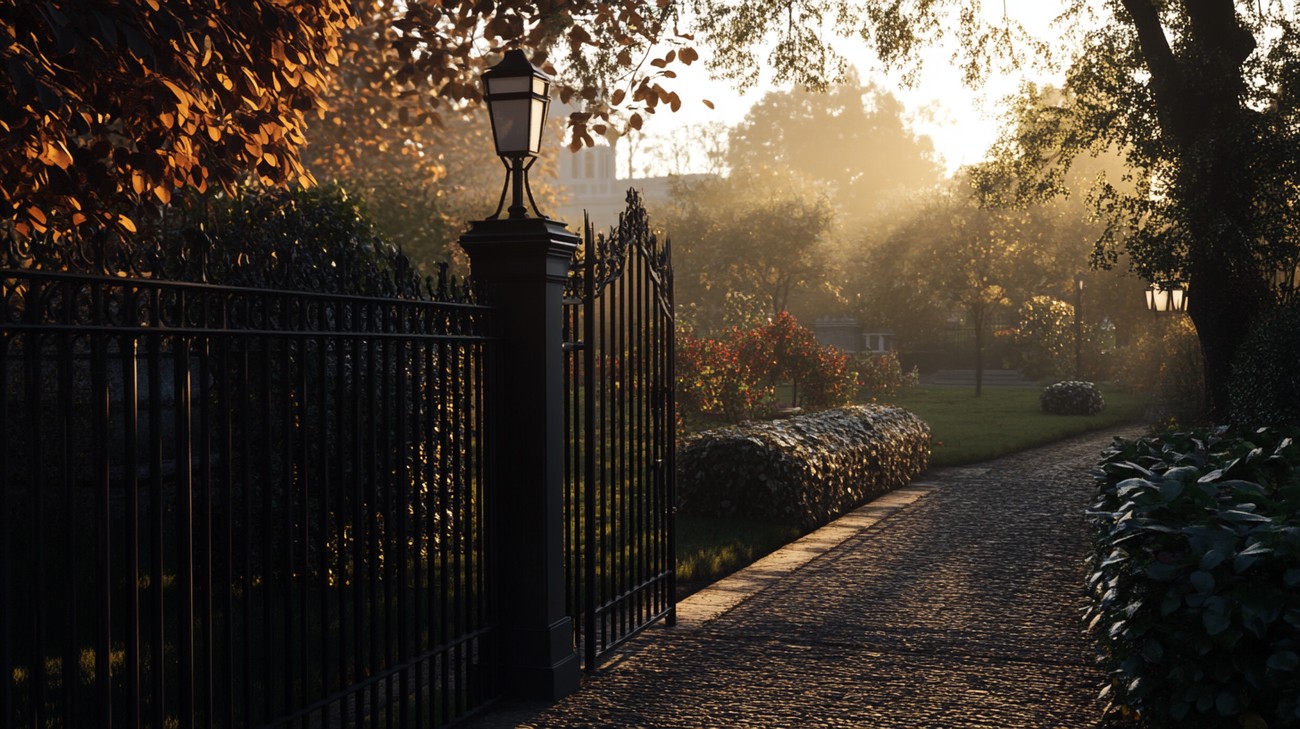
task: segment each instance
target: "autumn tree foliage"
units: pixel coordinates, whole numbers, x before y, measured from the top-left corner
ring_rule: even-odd
[[[790,405],[808,408],[824,408],[848,403],[857,394],[858,384],[857,374],[849,368],[849,357],[830,347],[819,346],[812,330],[802,326],[789,312],[781,312],[768,322],[751,328],[730,327],[715,338],[699,337],[680,331],[677,336],[678,405],[689,415],[737,421],[765,416],[774,405],[777,385],[789,385],[791,393]]]
[[[0,3],[0,60],[6,82],[0,85],[0,171],[1,224],[21,237],[48,232],[55,240],[81,226],[113,226],[134,232],[139,214],[168,203],[180,188],[231,190],[251,174],[268,183],[298,182],[307,178],[299,157],[307,118],[325,112],[322,96],[344,32],[351,21],[347,0],[133,0],[55,0]]]

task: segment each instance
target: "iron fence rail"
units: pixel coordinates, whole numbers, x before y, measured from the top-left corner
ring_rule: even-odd
[[[566,349],[566,428],[569,438],[565,488],[568,603],[585,669],[593,670],[612,649],[658,620],[674,621],[675,597],[674,463],[675,441],[672,286],[668,252],[651,233],[638,195],[631,191],[628,208],[609,235],[595,235],[588,223],[584,241],[572,268],[565,307]]]
[[[0,268],[0,678],[0,725],[11,727],[437,726],[471,712],[494,696],[490,524],[483,485],[490,477],[483,392],[490,375],[492,311],[474,302],[369,298]]]

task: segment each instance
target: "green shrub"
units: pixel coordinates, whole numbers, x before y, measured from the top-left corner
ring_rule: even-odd
[[[1018,352],[1018,369],[1028,378],[1037,379],[1063,375],[1073,371],[1075,347],[1074,332],[1074,306],[1049,296],[1035,296],[1024,302],[1019,311],[1019,321],[1014,337]]]
[[[293,190],[246,188],[215,211],[207,223],[206,252],[186,251],[188,258],[180,255],[174,278],[197,280],[203,275],[209,283],[263,288],[267,287],[350,295],[420,297],[426,285],[405,255],[376,232],[356,200],[336,185]],[[196,265],[207,264],[201,271]]]
[[[905,373],[895,351],[882,353],[863,352],[853,355],[849,362],[849,368],[856,374],[858,387],[873,397],[894,395],[901,389],[917,385],[919,381],[919,370],[915,367]]]
[[[1231,417],[1234,423],[1247,426],[1276,425],[1300,425],[1300,370],[1296,367],[1300,359],[1300,312],[1300,305],[1280,308],[1267,314],[1251,330],[1239,351],[1230,385]]]
[[[1104,400],[1100,392],[1093,383],[1081,381],[1064,381],[1047,386],[1040,394],[1040,407],[1043,413],[1063,415],[1097,415],[1104,407]]]
[[[1204,387],[1201,348],[1195,328],[1187,315],[1165,312],[1147,321],[1145,328],[1133,340],[1116,352],[1115,384],[1127,390],[1151,395],[1155,402],[1157,420],[1173,419],[1181,423],[1198,423],[1204,420]]]
[[[846,407],[774,421],[749,423],[700,433],[684,440],[677,455],[679,504],[683,513],[705,516],[743,516],[811,529],[876,496],[906,483],[927,468],[930,450],[930,428],[913,414],[898,408],[873,405]]]
[[[1237,435],[1220,429],[1117,442],[1105,452],[1097,478],[1101,484],[1089,515],[1095,530],[1088,579],[1090,629],[1111,679],[1106,691],[1113,705],[1138,712],[1145,724],[1156,726],[1292,726],[1300,724],[1300,447],[1285,433],[1265,429]]]

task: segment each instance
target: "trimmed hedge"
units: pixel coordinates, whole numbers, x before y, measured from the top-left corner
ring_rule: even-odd
[[[714,516],[742,516],[808,528],[818,526],[880,494],[907,483],[927,467],[930,453],[930,429],[925,422],[901,408],[872,405],[844,407],[775,421],[751,422],[697,434],[684,439],[677,457],[679,506],[684,513]]]
[[[1112,680],[1105,691],[1114,706],[1137,712],[1148,726],[1295,726],[1300,724],[1300,448],[1287,433],[1266,429],[1240,434],[1220,429],[1122,441],[1105,451],[1099,474],[1100,487],[1090,515],[1095,531],[1088,578],[1090,628]]]
[[[1063,415],[1095,415],[1101,412],[1104,407],[1104,400],[1100,392],[1093,383],[1084,381],[1063,381],[1048,386],[1040,392],[1040,407],[1043,413]]]

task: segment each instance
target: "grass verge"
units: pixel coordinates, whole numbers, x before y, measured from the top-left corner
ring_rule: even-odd
[[[930,424],[933,440],[931,466],[954,466],[987,460],[1089,431],[1142,420],[1150,398],[1101,386],[1106,405],[1102,412],[1093,416],[1063,416],[1040,413],[1038,404],[1039,388],[987,388],[977,399],[972,388],[942,387],[913,387],[881,400],[912,412]]]
[[[677,532],[677,569],[678,598],[682,597],[745,566],[801,536],[801,531],[797,527],[747,519],[678,515],[676,520]]]

